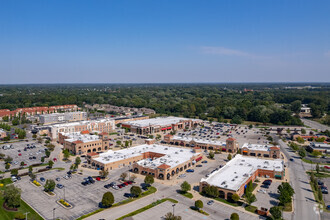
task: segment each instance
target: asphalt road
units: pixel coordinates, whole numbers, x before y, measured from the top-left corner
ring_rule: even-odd
[[[288,160],[288,167],[290,171],[290,182],[293,187],[295,191],[294,198],[294,211],[291,216],[291,219],[296,220],[306,219],[311,220],[319,220],[320,216],[317,208],[317,204],[314,198],[311,188],[309,184],[309,178],[306,173],[306,171],[311,169],[311,165],[304,163],[292,152],[288,151],[289,147],[281,140],[276,136],[273,137],[279,144],[283,153],[285,154],[287,158],[291,158],[291,157],[295,158],[293,162]]]
[[[305,119],[301,119],[305,125],[310,127],[314,129],[318,129],[320,131],[330,130],[330,127],[319,123],[311,120]]]

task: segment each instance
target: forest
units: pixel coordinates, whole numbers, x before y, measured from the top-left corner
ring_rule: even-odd
[[[283,125],[301,125],[301,120],[295,115],[299,112],[301,104],[308,104],[312,109],[312,114],[314,118],[322,118],[325,114],[329,115],[329,110],[330,84],[325,83],[321,84],[270,84],[264,83],[236,84],[231,84],[75,84],[10,85],[0,85],[0,109],[6,108],[11,110],[22,107],[59,105],[68,104],[76,104],[81,107],[85,104],[110,104],[119,106],[140,107],[145,107],[154,109],[158,114],[191,117],[198,117],[203,119],[210,118],[215,118],[220,121],[232,118],[234,122],[247,121],[253,121],[263,123],[269,123]],[[313,86],[300,89],[293,89],[287,87],[300,86]]]

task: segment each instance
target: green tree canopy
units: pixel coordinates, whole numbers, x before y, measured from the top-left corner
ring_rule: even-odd
[[[102,206],[106,207],[110,207],[114,202],[114,197],[112,193],[111,192],[108,192],[104,193],[104,194],[102,198],[102,201],[101,202]]]

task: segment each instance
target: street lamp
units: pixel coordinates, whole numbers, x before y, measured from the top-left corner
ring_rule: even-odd
[[[173,217],[174,215],[174,208],[176,204],[174,204],[172,205],[173,209]]]
[[[65,198],[65,187],[63,188],[64,190],[64,201],[66,201]]]
[[[53,208],[53,220],[55,220],[55,212],[56,208]]]
[[[27,216],[29,213],[30,212],[26,212],[25,215],[25,217],[26,215],[25,220],[27,220]]]

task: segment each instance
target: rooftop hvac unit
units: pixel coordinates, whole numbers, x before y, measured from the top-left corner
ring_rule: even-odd
[[[226,184],[226,181],[224,181],[220,184],[222,185]]]
[[[235,179],[233,179],[230,181],[235,181]]]
[[[242,163],[238,164],[241,166],[244,164]]]
[[[175,152],[175,154],[178,154],[178,152]]]
[[[235,178],[238,178],[238,176],[235,176]]]

